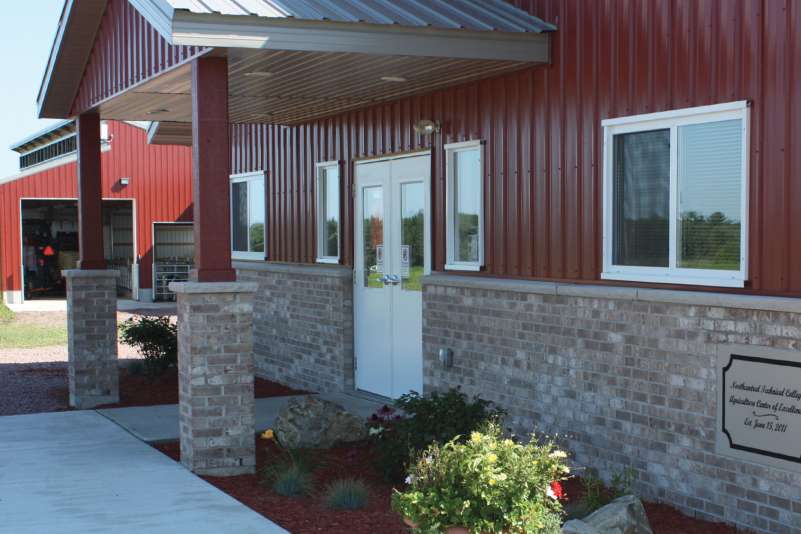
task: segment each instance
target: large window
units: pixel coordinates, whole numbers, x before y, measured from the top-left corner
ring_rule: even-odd
[[[747,279],[747,189],[748,109],[746,101],[607,120],[603,122],[605,133],[604,166],[604,269],[601,277],[607,279],[736,287],[742,287]]]
[[[447,255],[446,270],[479,270],[484,262],[483,225],[483,182],[482,178],[483,160],[483,146],[480,140],[445,145],[447,182],[446,201],[447,219],[446,223],[447,235]]]
[[[340,255],[340,183],[339,162],[317,163],[316,201],[317,205],[317,263],[338,263]]]
[[[233,175],[230,180],[231,188],[231,221],[232,243],[232,257],[236,259],[252,259],[261,260],[265,259],[265,176],[263,172]]]

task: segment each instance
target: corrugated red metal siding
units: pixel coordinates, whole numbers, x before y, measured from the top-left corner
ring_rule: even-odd
[[[517,5],[560,27],[553,37],[552,65],[365,109],[295,127],[245,125],[233,126],[233,167],[237,172],[265,167],[269,172],[269,256],[278,261],[309,262],[314,261],[313,163],[337,158],[346,162],[345,185],[349,189],[353,176],[353,159],[427,147],[432,143],[413,134],[412,125],[420,117],[442,121],[443,133],[433,139],[434,267],[442,270],[444,255],[444,179],[442,144],[475,137],[487,140],[485,171],[486,275],[597,282],[601,268],[601,119],[745,99],[753,100],[752,115],[750,187],[750,292],[801,296],[801,254],[797,234],[801,221],[801,150],[797,150],[801,111],[801,4],[782,0],[602,0],[514,0]],[[352,199],[346,199],[344,243],[345,263],[352,263]]]
[[[111,149],[101,155],[103,198],[121,198],[134,200],[137,252],[140,256],[140,287],[149,288],[152,284],[152,222],[192,221],[191,164],[191,151],[188,147],[147,145],[145,132],[141,128],[110,120]],[[75,161],[0,185],[0,244],[3,278],[0,282],[1,290],[21,290],[20,272],[20,198],[77,198],[77,171]],[[118,183],[121,177],[131,177],[130,185],[121,188]]]
[[[205,52],[207,49],[188,46],[174,46],[168,43],[136,9],[126,0],[109,0],[77,95],[72,107],[72,115],[77,115],[122,92],[139,83],[173,68]]]

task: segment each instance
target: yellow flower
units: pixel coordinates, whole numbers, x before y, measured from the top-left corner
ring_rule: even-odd
[[[471,433],[471,437],[470,438],[471,442],[476,443],[480,442],[482,437],[482,434],[475,431]]]
[[[494,463],[496,462],[498,458],[496,454],[491,453],[491,454],[488,455],[487,458],[490,463]]]
[[[271,429],[266,429],[261,435],[261,439],[270,440],[275,440],[274,431]]]
[[[494,479],[490,479],[489,481],[489,485],[494,486],[496,484],[496,480]]]

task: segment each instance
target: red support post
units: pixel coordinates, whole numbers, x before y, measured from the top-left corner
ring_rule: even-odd
[[[80,256],[78,267],[85,270],[106,269],[106,262],[104,257],[103,236],[101,174],[100,118],[97,113],[85,113],[77,117],[77,153],[78,185],[79,239],[79,250]]]
[[[195,256],[195,266],[198,282],[213,282],[236,281],[236,275],[231,262],[230,205],[230,154],[228,112],[228,72],[227,57],[201,57],[192,62],[193,175]]]

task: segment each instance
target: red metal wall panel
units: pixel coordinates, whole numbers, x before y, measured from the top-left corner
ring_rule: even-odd
[[[801,222],[801,150],[797,149],[801,118],[801,4],[786,1],[736,0],[601,0],[513,0],[515,4],[560,27],[554,35],[552,64],[493,79],[379,105],[295,127],[234,125],[232,159],[235,171],[268,169],[269,257],[275,261],[314,262],[313,162],[334,159],[345,160],[345,191],[351,187],[354,159],[433,146],[433,267],[444,268],[444,175],[442,147],[445,143],[473,138],[487,140],[485,169],[486,275],[598,283],[601,266],[601,119],[746,99],[753,101],[750,159],[750,280],[746,292],[801,296],[801,252],[796,239]],[[420,118],[438,119],[443,124],[443,133],[428,141],[414,134],[411,125]],[[352,199],[346,198],[344,260],[352,264]]]
[[[136,9],[126,0],[109,0],[72,109],[72,115],[77,115],[94,107],[100,103],[138,84],[184,63],[203,53],[208,49],[191,46],[175,46],[168,43]]]
[[[152,222],[192,221],[191,151],[188,147],[147,145],[146,132],[136,126],[109,120],[109,133],[111,137],[111,149],[101,154],[102,196],[107,199],[133,199],[134,204],[137,253],[140,258],[140,287],[149,288],[152,284]],[[0,185],[0,246],[3,278],[0,282],[1,290],[21,290],[20,198],[77,198],[77,170],[75,161]],[[130,177],[130,185],[123,187],[118,183],[121,177]]]

